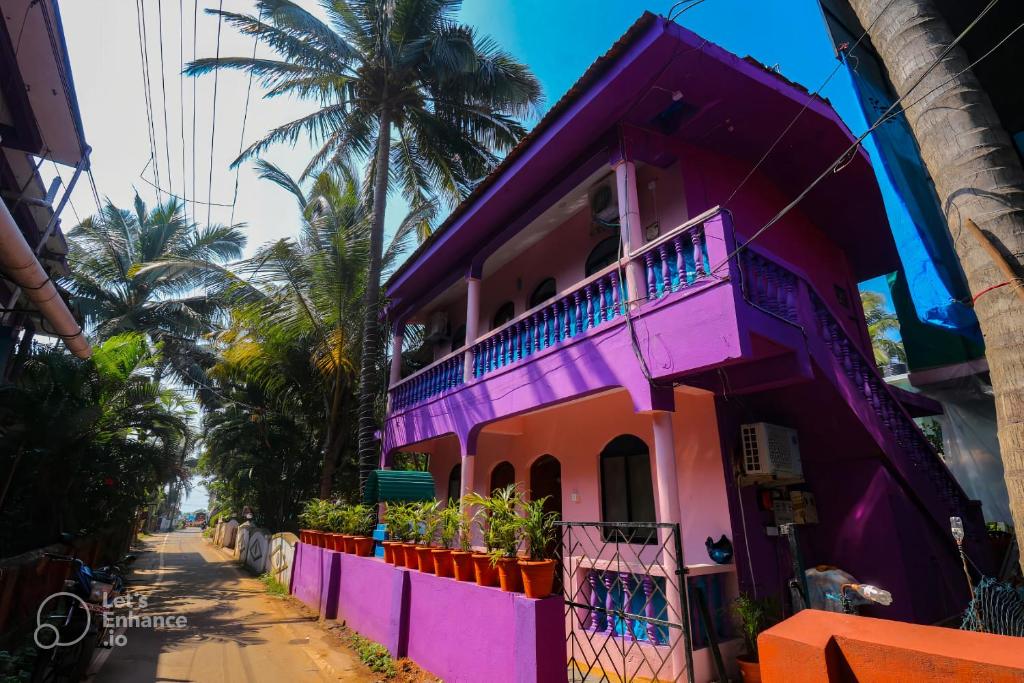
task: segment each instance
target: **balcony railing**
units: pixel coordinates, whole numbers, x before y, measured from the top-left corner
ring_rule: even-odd
[[[480,338],[474,343],[453,352],[391,387],[391,410],[402,409],[521,361],[625,316],[630,298],[626,275],[627,263],[632,262],[642,265],[642,281],[639,286],[645,291],[632,299],[653,301],[711,279],[705,223],[720,213],[717,207],[686,222],[630,254],[628,258],[607,267]],[[465,356],[468,352],[470,360],[467,367]]]

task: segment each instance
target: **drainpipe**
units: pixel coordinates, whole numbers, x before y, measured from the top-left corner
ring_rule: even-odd
[[[628,258],[631,253],[643,246],[645,242],[640,222],[635,163],[624,159],[614,166],[616,177],[621,240],[624,247],[624,254]],[[646,295],[643,266],[638,260],[631,259],[627,262],[626,273],[628,288],[628,299],[635,302]]]
[[[70,351],[80,358],[90,358],[92,351],[81,329],[40,263],[35,252],[28,245],[6,205],[0,200],[0,268],[15,285],[16,289],[7,308],[13,308],[22,290],[52,327],[52,332],[61,338]],[[56,223],[58,213],[68,198],[72,185],[69,184],[68,190],[48,226],[39,248],[48,239]]]
[[[469,382],[473,377],[473,355],[471,350],[477,339],[479,331],[480,278],[471,275],[466,278],[467,286],[466,340],[466,352],[464,356],[464,382]]]

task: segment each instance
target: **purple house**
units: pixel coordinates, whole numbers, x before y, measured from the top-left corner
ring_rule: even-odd
[[[439,499],[519,482],[529,497],[543,497],[566,521],[561,578],[570,658],[606,669],[617,652],[650,679],[691,665],[698,679],[711,677],[713,636],[727,656],[737,649],[725,608],[738,591],[789,598],[795,566],[833,565],[893,593],[893,605],[864,610],[873,615],[928,624],[953,615],[964,607],[967,589],[949,526],[952,515],[963,518],[970,544],[985,538],[979,505],[967,498],[911,419],[931,407],[886,385],[876,371],[856,283],[897,269],[897,256],[868,157],[859,148],[788,212],[787,205],[849,149],[854,139],[827,102],[750,59],[741,59],[664,18],[645,14],[583,76],[387,283],[388,315],[396,331],[382,457],[387,468],[397,451],[428,453]],[[433,357],[414,373],[402,359],[403,330],[421,324]],[[705,539],[730,538],[735,556],[713,562]],[[796,134],[765,155],[797,113]]]

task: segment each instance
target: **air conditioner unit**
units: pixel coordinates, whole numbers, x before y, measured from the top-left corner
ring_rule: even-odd
[[[426,325],[426,330],[425,341],[436,343],[448,339],[449,335],[448,317],[446,312],[442,311],[438,311],[431,314]]]
[[[741,425],[741,438],[743,450],[743,468],[746,475],[762,475],[767,477],[800,479],[803,475],[800,457],[798,437],[796,430],[763,422]]]
[[[595,222],[608,223],[618,223],[619,219],[618,196],[614,176],[608,176],[606,179],[595,185],[590,189],[588,197],[592,218]]]

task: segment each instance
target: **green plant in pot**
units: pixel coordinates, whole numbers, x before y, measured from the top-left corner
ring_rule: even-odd
[[[449,499],[446,506],[437,513],[438,527],[438,536],[441,547],[432,550],[435,574],[444,577],[449,577],[453,575],[452,556],[452,546],[456,539],[459,529],[461,514],[456,501]]]
[[[548,497],[523,503],[523,515],[521,525],[521,532],[528,549],[528,559],[520,559],[518,563],[526,596],[532,598],[543,598],[551,594],[554,580],[555,562],[552,551],[557,535],[558,514],[552,511],[545,512],[544,505]]]
[[[325,539],[324,532],[329,529],[329,517],[334,506],[331,502],[323,499],[312,499],[305,502],[299,517],[300,526],[305,527],[299,531],[305,535],[305,542],[309,544],[324,547]]]
[[[518,552],[521,540],[522,525],[523,521],[518,512],[522,504],[522,496],[516,484],[511,484],[493,492],[483,503],[488,515],[487,538],[491,563],[497,568],[499,581],[502,590],[522,592],[521,574],[517,562]]]
[[[778,621],[779,612],[776,602],[770,598],[758,599],[744,592],[733,602],[732,612],[745,644],[745,653],[737,658],[743,683],[757,683],[761,681],[757,641],[760,633]]]
[[[352,536],[352,552],[363,557],[368,557],[373,554],[374,542],[372,536],[376,523],[376,516],[374,511],[370,506],[362,504],[350,506],[348,516],[348,529]]]
[[[485,546],[486,552],[473,552],[471,556],[475,580],[479,586],[494,586],[498,584],[498,575],[495,567],[491,561],[491,557],[493,537],[491,531],[492,508],[491,497],[481,495],[477,493],[469,493],[463,497],[463,503],[466,507],[467,513],[465,523],[471,529],[473,525],[477,527]],[[465,534],[467,539],[471,536],[471,531]]]
[[[344,535],[346,532],[347,513],[345,504],[338,503],[332,506],[327,513],[327,525],[329,532],[325,534],[327,541],[326,547],[333,550],[340,551],[344,551]]]
[[[466,510],[458,510],[459,501],[450,500],[447,510],[456,510],[456,535],[452,542],[458,546],[451,551],[452,571],[455,579],[461,581],[474,581],[475,573],[473,568],[472,535],[474,516],[469,510],[470,506],[466,505]]]
[[[434,573],[434,565],[431,544],[435,542],[440,526],[440,501],[422,501],[418,507],[415,527],[417,534],[417,554],[419,570],[426,573]]]
[[[403,546],[409,539],[411,528],[409,517],[409,505],[395,502],[389,502],[385,511],[384,520],[387,526],[387,532],[390,540],[384,543],[385,551],[385,560],[398,566],[404,566],[405,562]]]

